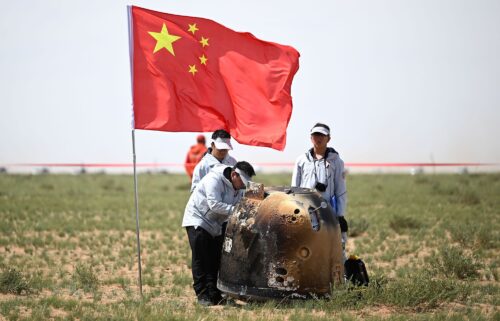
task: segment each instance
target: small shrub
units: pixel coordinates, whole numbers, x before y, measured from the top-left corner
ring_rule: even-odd
[[[333,293],[332,297],[328,303],[330,309],[337,310],[351,309],[360,307],[365,303],[362,299],[362,291],[365,290],[361,288],[357,288],[353,286],[349,285],[349,287],[342,291],[338,291]]]
[[[189,182],[187,183],[180,183],[175,185],[174,189],[177,190],[185,190],[189,191],[191,187],[191,183]]]
[[[417,184],[426,184],[430,182],[430,180],[428,176],[419,174],[421,175],[414,175],[414,182]]]
[[[475,240],[477,229],[476,225],[470,222],[462,222],[458,223],[453,223],[446,228],[449,230],[452,240],[459,243],[462,246],[470,248],[473,247]]]
[[[421,222],[412,217],[408,217],[396,215],[390,220],[389,225],[393,230],[399,234],[406,232],[407,230],[418,229],[422,227],[423,226]]]
[[[488,249],[493,249],[498,247],[499,240],[498,235],[495,235],[495,232],[491,230],[491,228],[482,226],[478,231],[476,237],[477,237],[477,241],[480,247]]]
[[[108,179],[101,183],[101,188],[106,191],[108,191],[112,190],[115,186],[115,181],[112,179]]]
[[[439,251],[435,257],[431,258],[430,263],[433,270],[448,277],[452,275],[459,279],[476,278],[479,276],[478,269],[482,268],[482,264],[477,261],[476,258],[463,252],[461,248],[450,246],[443,246]]]
[[[433,183],[431,189],[433,193],[438,195],[445,196],[449,196],[456,197],[461,195],[460,187],[456,186],[452,186],[444,185],[444,186],[438,181]]]
[[[477,192],[466,191],[461,194],[459,199],[462,204],[469,205],[476,205],[480,204],[481,200]]]
[[[495,281],[499,282],[500,280],[500,276],[499,269],[492,269],[492,274]]]
[[[359,218],[361,219],[354,219],[349,221],[349,236],[351,237],[355,237],[360,235],[366,231],[368,230],[369,225],[368,221],[363,218]]]
[[[0,293],[9,293],[18,295],[25,294],[31,294],[32,290],[29,282],[20,272],[13,268],[10,268],[3,270],[0,276]]]
[[[49,287],[53,284],[52,280],[49,279],[43,276],[43,273],[39,271],[36,272],[31,274],[28,283],[31,289],[31,292],[35,292],[36,293],[40,291],[44,288],[48,288]]]
[[[396,279],[388,280],[380,276],[376,276],[372,278],[368,287],[355,287],[347,285],[333,292],[332,297],[325,305],[326,309],[335,311],[348,309],[359,308],[372,305],[387,305],[413,309],[417,311],[426,311],[437,307],[444,302],[461,301],[465,301],[471,295],[471,289],[470,285],[451,279],[441,279],[435,278],[429,271],[418,270],[409,273],[403,277]]]
[[[469,248],[474,248],[474,247],[486,249],[492,249],[498,247],[498,238],[489,226],[477,226],[476,223],[467,221],[467,222],[456,223],[447,227],[449,231],[453,241],[460,243],[460,245]]]
[[[428,310],[436,307],[442,302],[447,302],[456,300],[463,301],[469,296],[471,291],[469,286],[465,284],[460,284],[453,280],[445,279],[435,279],[431,274],[426,271],[418,271],[403,278],[389,282],[380,295],[379,299],[381,303],[404,307],[411,307],[418,310]]]
[[[89,265],[78,264],[76,267],[72,277],[73,280],[77,289],[82,289],[86,292],[96,291],[99,285],[99,281],[91,266]]]
[[[50,191],[53,190],[54,190],[54,186],[51,184],[47,184],[45,183],[40,186],[41,188],[41,189]]]

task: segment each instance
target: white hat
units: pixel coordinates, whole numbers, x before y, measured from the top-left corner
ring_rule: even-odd
[[[242,181],[246,188],[247,186],[248,188],[250,181],[251,183],[251,178],[243,171],[238,168],[235,168],[235,172],[238,173]]]
[[[329,130],[326,128],[322,126],[317,126],[313,128],[312,128],[310,133],[311,135],[315,133],[319,133],[323,135],[329,136],[330,134]]]
[[[219,137],[214,140],[212,140],[212,141],[217,149],[226,150],[232,150],[232,146],[230,140],[230,138],[221,138]]]

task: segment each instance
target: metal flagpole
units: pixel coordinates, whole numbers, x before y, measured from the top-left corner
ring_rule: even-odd
[[[134,182],[135,198],[136,220],[136,228],[137,242],[138,264],[139,285],[140,293],[141,297],[143,297],[142,284],[142,272],[141,261],[140,238],[139,216],[138,195],[138,186],[137,181],[136,164],[135,141],[135,131],[136,130],[132,129],[132,133],[133,155],[133,162]]]
[[[137,180],[136,163],[135,140],[135,133],[134,118],[132,115],[132,133],[133,161],[134,183],[135,211],[136,209],[136,230],[137,242],[138,264],[138,268],[139,286],[141,298],[143,297],[142,284],[142,270],[141,261],[140,238],[139,213],[138,198],[138,187]],[[129,49],[131,72],[131,84],[133,81],[133,39],[132,16],[132,6],[127,6],[128,23],[129,41]],[[133,95],[133,85],[132,87],[132,97]]]

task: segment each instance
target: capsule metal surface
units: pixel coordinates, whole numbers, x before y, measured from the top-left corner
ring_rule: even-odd
[[[283,187],[272,187],[264,189],[262,185],[259,189],[248,192],[237,206],[227,225],[218,280],[218,288],[232,297],[259,299],[280,298],[286,297],[299,298],[328,295],[333,285],[340,283],[343,279],[342,249],[339,223],[333,214],[333,210],[318,193],[310,189]]]

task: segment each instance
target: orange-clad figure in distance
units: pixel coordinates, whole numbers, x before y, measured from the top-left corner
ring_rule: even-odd
[[[187,173],[192,180],[193,172],[195,167],[202,158],[207,150],[206,143],[204,135],[197,135],[197,144],[191,146],[186,156],[184,165]]]

